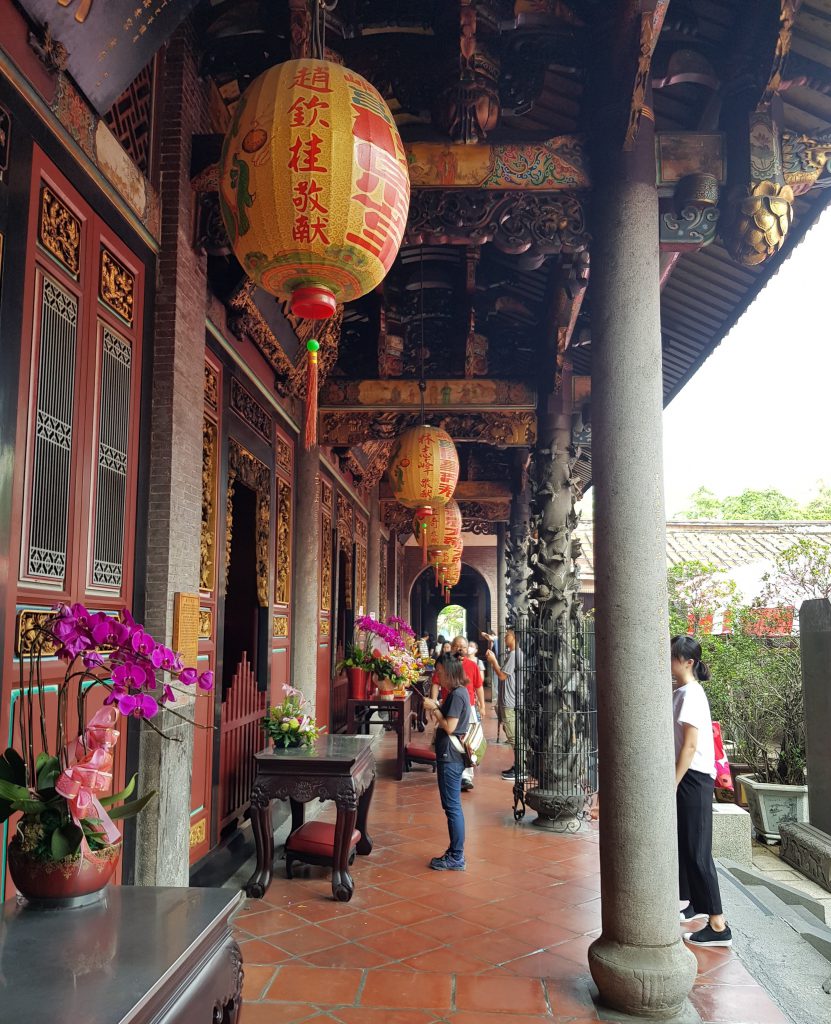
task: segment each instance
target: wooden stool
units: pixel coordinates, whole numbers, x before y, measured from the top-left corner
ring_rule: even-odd
[[[408,744],[405,748],[405,771],[410,772],[413,763],[426,764],[430,765],[433,773],[436,773],[436,752],[432,748],[415,744]]]
[[[289,836],[286,843],[286,878],[293,879],[292,869],[295,862],[299,862],[319,866],[333,867],[334,855],[335,825],[318,821],[311,821],[304,824]],[[361,833],[356,828],[351,836],[348,864],[351,865],[355,860],[357,844],[361,841]]]

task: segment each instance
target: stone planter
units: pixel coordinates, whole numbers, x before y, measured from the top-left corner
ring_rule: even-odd
[[[779,824],[788,821],[807,822],[809,817],[808,786],[793,786],[771,783],[760,783],[753,775],[738,775],[736,781],[742,786],[748,801],[748,807],[753,825],[759,837],[768,842],[780,841]]]

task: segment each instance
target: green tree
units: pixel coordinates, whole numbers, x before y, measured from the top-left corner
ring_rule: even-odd
[[[820,481],[817,494],[804,508],[804,517],[809,520],[820,521],[827,520],[831,521],[831,487]]]
[[[760,600],[769,605],[793,604],[799,607],[804,600],[818,598],[831,599],[831,545],[818,540],[802,537],[775,557],[773,571],[762,576],[764,587]]]
[[[694,520],[701,520],[722,519],[722,501],[710,490],[702,485],[691,496],[692,507],[683,514],[683,518]]]
[[[803,505],[774,488],[760,489],[746,489],[739,494],[720,498],[704,486],[700,487],[691,495],[689,508],[681,516],[689,520],[748,521],[831,521],[831,488],[820,480],[816,495]]]
[[[696,634],[700,632],[702,621],[720,611],[735,605],[738,601],[738,593],[735,583],[724,575],[715,564],[696,560],[675,563],[668,571],[668,583],[671,630],[674,635],[691,631]]]
[[[723,519],[728,520],[791,520],[803,518],[798,503],[774,488],[763,490],[746,489],[739,495],[725,498],[723,504]]]

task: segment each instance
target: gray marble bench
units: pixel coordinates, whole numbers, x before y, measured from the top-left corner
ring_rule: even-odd
[[[230,930],[230,918],[243,896],[227,889],[166,888],[114,886],[107,889],[104,901],[87,907],[56,910],[34,910],[10,901],[3,906],[0,922],[0,1021],[32,1024],[236,1024],[241,1003],[242,959]]]

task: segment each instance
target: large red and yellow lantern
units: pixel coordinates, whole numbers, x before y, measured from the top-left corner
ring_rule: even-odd
[[[387,103],[369,82],[349,69],[327,61],[303,58],[273,66],[253,81],[239,101],[223,146],[219,192],[222,215],[234,252],[249,277],[266,291],[289,302],[295,316],[319,320],[333,315],[338,304],[366,295],[382,281],[398,253],[407,219],[410,190],[405,151]]]
[[[457,502],[451,499],[447,504],[438,507],[427,516],[423,517],[421,508],[414,517],[414,534],[417,541],[421,544],[424,555],[423,564],[427,564],[428,559],[433,563],[442,559],[455,540],[461,536],[462,526],[462,516]]]
[[[417,516],[432,515],[451,500],[458,480],[459,464],[455,446],[449,434],[443,429],[422,424],[408,429],[400,436],[391,455],[387,470],[389,482],[395,498],[404,507],[417,510]]]

